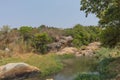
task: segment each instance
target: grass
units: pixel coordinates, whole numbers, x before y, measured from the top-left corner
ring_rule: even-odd
[[[41,75],[42,77],[52,74],[59,72],[63,67],[63,64],[57,59],[57,55],[53,54],[42,55],[32,54],[34,53],[30,53],[28,54],[24,54],[17,56],[10,57],[8,58],[4,58],[0,59],[0,65],[4,65],[8,63],[23,62],[30,64],[30,65],[38,67],[41,71],[43,73]]]
[[[61,60],[66,59],[75,58],[75,55],[73,54],[65,54],[61,55],[58,55],[58,58]]]
[[[75,79],[73,80],[104,80],[99,76],[101,75],[95,74],[90,74],[86,73],[82,74],[79,73]]]

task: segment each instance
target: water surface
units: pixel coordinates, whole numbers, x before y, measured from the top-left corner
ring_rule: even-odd
[[[82,72],[80,73],[85,72],[94,72],[94,68],[97,62],[97,61],[95,58],[91,57],[77,57],[75,58],[65,59],[61,62],[63,62],[65,66],[63,70],[60,72],[51,76],[45,77],[48,79],[61,80],[74,80],[75,76],[79,73]],[[46,80],[46,79],[42,79],[45,80]]]

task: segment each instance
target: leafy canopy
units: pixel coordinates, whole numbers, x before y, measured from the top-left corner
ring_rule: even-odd
[[[99,27],[91,26],[86,26],[86,27],[79,24],[75,25],[73,28],[67,29],[66,30],[66,34],[72,36],[73,38],[73,42],[72,40],[73,46],[80,47],[83,45],[86,45],[90,43],[91,42],[99,40],[98,39],[98,37],[100,33],[100,28]]]
[[[90,13],[92,13],[96,15],[99,19],[99,23],[100,25],[105,27],[103,31],[102,30],[101,39],[102,43],[109,46],[110,47],[114,47],[120,43],[120,0],[81,0],[81,10],[84,11],[85,11],[86,15],[86,16]]]
[[[81,6],[80,10],[85,11],[86,15],[86,17],[89,13],[93,13],[100,19],[99,23],[102,25],[107,26],[119,26],[120,24],[120,0],[81,0]]]
[[[20,27],[19,31],[21,35],[22,35],[24,40],[28,40],[31,36],[32,32],[31,34],[32,30],[32,27],[28,26],[23,26],[21,27]]]

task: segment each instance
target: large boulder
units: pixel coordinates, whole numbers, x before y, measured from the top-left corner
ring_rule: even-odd
[[[72,36],[62,36],[60,40],[59,41],[62,45],[63,46],[65,47],[72,46],[72,43],[71,43],[73,39]]]
[[[57,51],[61,48],[61,43],[57,42],[53,42],[55,43],[47,44],[48,51],[56,52]]]
[[[37,67],[31,66],[25,63],[11,63],[1,66],[0,67],[0,80],[24,80],[25,78],[34,77],[32,76],[37,76],[40,72],[40,71]]]

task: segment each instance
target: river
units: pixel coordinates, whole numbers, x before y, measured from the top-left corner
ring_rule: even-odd
[[[73,58],[65,59],[62,61],[64,65],[65,65],[63,70],[60,72],[56,74],[50,75],[52,76],[47,76],[46,78],[42,79],[42,80],[50,79],[57,80],[74,80],[75,76],[79,73],[86,72],[96,72],[94,70],[95,64],[96,66],[97,60],[95,58],[91,57],[75,57]],[[41,79],[35,78],[37,79],[33,79],[36,80],[41,80]]]

